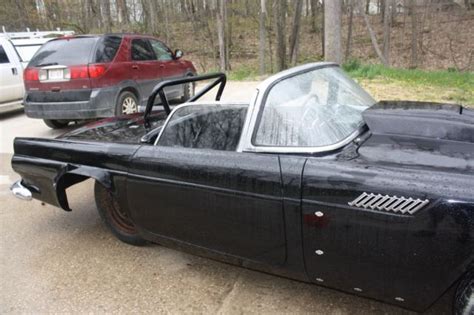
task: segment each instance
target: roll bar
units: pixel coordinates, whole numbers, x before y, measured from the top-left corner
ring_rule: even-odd
[[[171,111],[168,100],[165,94],[164,89],[166,87],[178,85],[187,83],[200,81],[212,79],[216,79],[207,85],[186,102],[193,102],[199,99],[213,88],[219,84],[219,87],[215,99],[217,101],[219,101],[222,95],[226,82],[226,75],[223,73],[212,73],[208,74],[196,76],[192,76],[176,79],[168,80],[161,82],[155,86],[149,98],[148,99],[144,114],[145,121],[147,121],[152,109],[157,95],[160,95],[161,103],[167,115],[169,115]]]

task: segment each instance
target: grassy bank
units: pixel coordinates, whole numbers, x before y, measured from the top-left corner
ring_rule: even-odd
[[[382,65],[365,65],[355,60],[343,65],[344,70],[364,87],[378,100],[384,99],[399,100],[405,99],[410,100],[429,101],[455,103],[474,107],[474,72],[444,71],[429,71],[414,69],[389,68]],[[258,75],[258,70],[248,66],[242,66],[228,73],[229,80],[236,80],[240,81],[245,80],[260,80],[264,78]]]
[[[470,72],[448,71],[426,71],[415,69],[408,69],[390,68],[379,65],[363,65],[356,61],[352,61],[343,65],[344,70],[372,93],[377,99],[410,99],[424,101],[435,101],[442,102],[457,103],[465,105],[474,106],[474,73]]]

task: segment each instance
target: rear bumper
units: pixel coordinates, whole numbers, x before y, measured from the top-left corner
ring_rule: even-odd
[[[26,115],[31,118],[52,119],[57,119],[76,120],[96,118],[109,117],[114,116],[115,112],[115,105],[119,89],[115,87],[90,90],[90,97],[86,100],[74,101],[40,102],[35,99],[35,101],[31,101],[27,91],[25,94],[24,105]],[[75,91],[68,91],[68,97]],[[51,92],[60,95],[61,92]],[[83,94],[83,91],[76,92],[79,93]]]
[[[30,201],[28,200],[32,200],[32,194],[30,190],[28,188],[23,185],[21,180],[19,180],[12,184],[12,185],[10,188],[11,191],[13,195],[20,199]]]

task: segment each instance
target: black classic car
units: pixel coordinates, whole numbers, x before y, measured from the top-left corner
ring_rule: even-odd
[[[261,83],[249,104],[195,101],[215,86],[220,86],[215,100],[220,99],[225,83],[225,75],[219,74],[167,81],[155,87],[144,113],[107,119],[82,127],[56,139],[15,138],[12,167],[23,178],[12,186],[13,193],[24,200],[34,198],[70,211],[65,189],[90,177],[95,180],[95,198],[99,213],[112,232],[121,240],[138,246],[150,241],[230,263],[373,298],[417,311],[423,311],[448,293],[455,314],[472,314],[474,305],[473,285],[474,263],[474,111],[458,105],[410,102],[376,102],[334,63],[314,63],[293,68],[270,77]],[[216,79],[186,103],[170,109],[164,87],[211,78]],[[155,99],[161,99],[159,110],[153,111]]]

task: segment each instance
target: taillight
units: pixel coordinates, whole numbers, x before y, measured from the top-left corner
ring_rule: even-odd
[[[88,67],[84,65],[85,66],[71,66],[69,69],[69,73],[70,79],[84,79],[89,78],[88,71]],[[66,76],[67,78],[67,73]]]
[[[24,80],[27,81],[38,81],[39,79],[39,74],[38,69],[32,68],[26,68],[24,71]]]
[[[101,64],[90,64],[88,67],[89,77],[92,78],[97,78],[101,76],[105,73],[106,69],[106,66]]]
[[[85,65],[77,66],[73,66],[69,67],[68,71],[65,76],[66,78],[75,79],[82,79],[93,78],[91,79],[97,78],[101,76],[105,73],[106,69],[106,66],[101,64],[92,64],[87,66]]]

